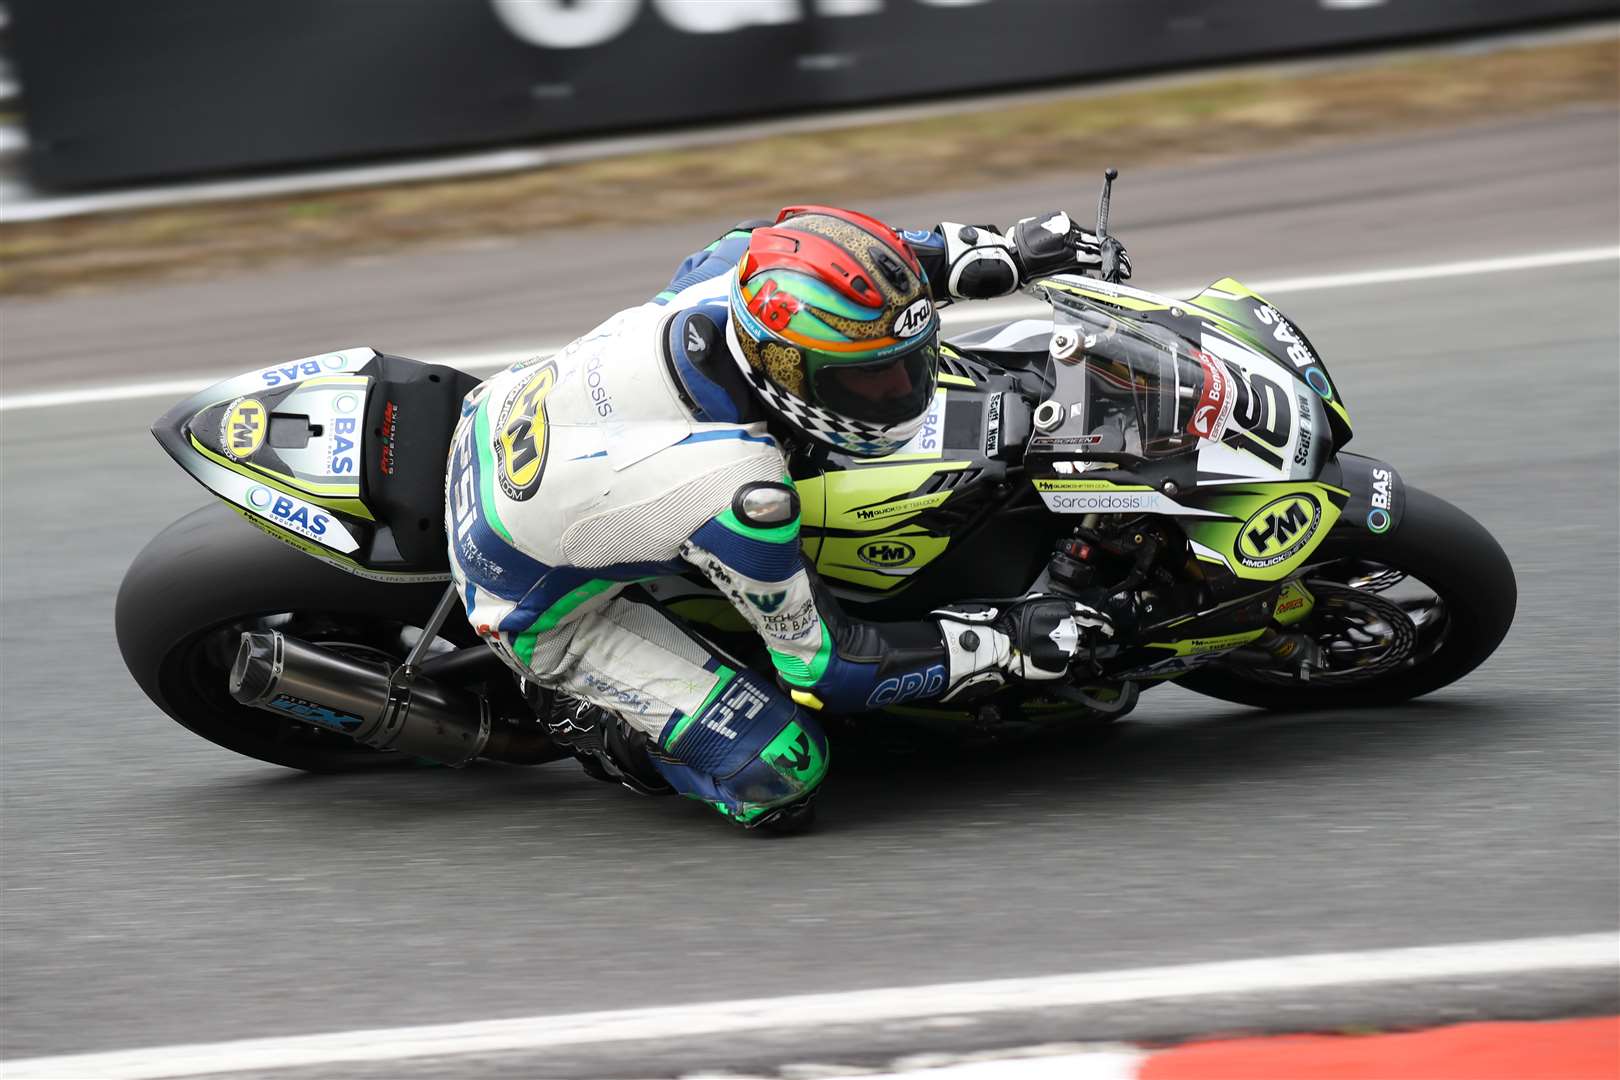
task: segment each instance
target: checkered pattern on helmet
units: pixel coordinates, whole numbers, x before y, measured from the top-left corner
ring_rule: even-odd
[[[851,454],[864,457],[878,457],[897,451],[920,429],[930,409],[926,408],[917,416],[886,427],[866,423],[834,413],[809,401],[811,389],[802,358],[803,345],[786,341],[755,317],[744,298],[739,269],[732,274],[728,286],[730,314],[727,327],[728,346],[741,371],[765,403],[788,422],[812,438]],[[766,342],[791,351],[798,357],[799,373],[796,387],[781,384],[781,372],[772,372],[770,360],[759,351]],[[828,218],[835,231],[844,230],[852,236],[868,236],[867,226],[824,215],[814,215]],[[855,262],[862,263],[871,280],[886,288],[885,280],[876,267],[864,266],[865,257],[845,242]],[[889,297],[889,308],[896,310],[906,297]],[[926,283],[919,280],[918,287],[926,297]],[[885,320],[895,313],[886,309]]]
[[[813,437],[857,456],[876,457],[894,452],[912,436],[921,422],[904,425],[900,430],[880,428],[843,417],[781,390],[761,371],[752,367],[733,354],[739,368],[762,399],[790,423]]]

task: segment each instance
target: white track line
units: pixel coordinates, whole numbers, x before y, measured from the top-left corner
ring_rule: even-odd
[[[1143,1064],[1151,1057],[1147,1051],[1131,1046],[1097,1044],[1093,1045],[1038,1047],[975,1056],[973,1060],[935,1063],[931,1055],[922,1055],[915,1063],[904,1060],[883,1071],[809,1073],[830,1080],[1138,1080]],[[709,1074],[687,1074],[680,1080],[751,1080],[728,1071]],[[757,1080],[772,1080],[762,1076]]]
[[[1620,259],[1620,247],[1597,247],[1334,274],[1307,276],[1252,282],[1251,289],[1268,296],[1431,280],[1436,279],[1564,267]],[[120,401],[154,397],[180,397],[236,373],[232,372],[213,377],[202,375],[174,375],[150,381],[84,386],[69,386],[0,396],[0,412]],[[1050,308],[1033,300],[1010,300],[952,307],[942,314],[947,325],[981,324],[994,319],[1024,318],[1044,314]],[[565,343],[546,343],[519,350],[425,357],[472,372],[492,371],[521,359],[559,349]],[[1166,296],[1196,294],[1202,285],[1164,289]]]
[[[437,1057],[536,1051],[565,1046],[599,1046],[626,1040],[710,1038],[748,1032],[818,1029],[839,1025],[866,1027],[884,1023],[1132,1002],[1319,990],[1392,982],[1429,981],[1620,967],[1620,935],[1604,933],[1368,951],[1299,955],[1014,979],[954,983],[645,1008],[142,1048],[102,1053],[18,1059],[0,1063],[5,1080],[144,1080]]]

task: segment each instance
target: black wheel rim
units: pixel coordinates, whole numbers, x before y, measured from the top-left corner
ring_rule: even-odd
[[[1442,652],[1453,627],[1453,609],[1441,592],[1401,566],[1362,559],[1345,559],[1315,567],[1304,583],[1318,601],[1304,621],[1287,629],[1310,637],[1320,650],[1323,667],[1313,668],[1307,681],[1298,669],[1262,669],[1235,667],[1234,672],[1246,678],[1269,683],[1319,687],[1326,690],[1367,683],[1432,662]]]

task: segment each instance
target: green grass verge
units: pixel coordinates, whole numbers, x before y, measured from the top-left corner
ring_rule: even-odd
[[[785,204],[807,201],[853,204],[879,196],[973,188],[1047,173],[1203,160],[1321,142],[1431,128],[1584,104],[1617,104],[1620,58],[1614,38],[1473,53],[1374,59],[1307,73],[1246,73],[1114,94],[1088,94],[810,134],[762,137],[726,147],[639,154],[498,176],[0,226],[0,294],[40,294],[170,277],[208,277],[230,269],[387,252],[414,245],[510,238],[561,227],[764,215]]]

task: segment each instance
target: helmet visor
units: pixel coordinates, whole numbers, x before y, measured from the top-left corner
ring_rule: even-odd
[[[878,427],[888,427],[923,416],[931,404],[937,379],[938,353],[936,344],[930,339],[905,352],[862,363],[842,363],[825,360],[813,369],[812,386],[817,403],[840,416]]]

